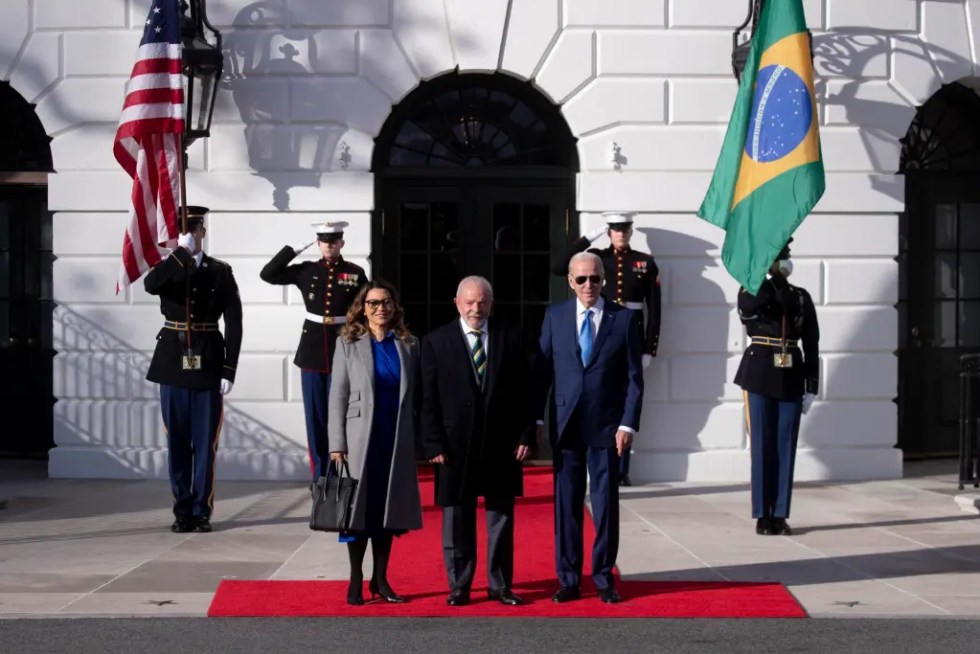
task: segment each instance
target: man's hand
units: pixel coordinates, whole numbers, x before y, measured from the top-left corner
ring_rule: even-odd
[[[346,452],[331,452],[330,457],[331,461],[340,462],[346,460]]]
[[[649,354],[642,354],[642,367],[645,371],[651,364],[653,360],[653,355]]]
[[[616,447],[618,456],[622,456],[624,452],[628,450],[631,445],[633,435],[629,432],[621,430],[616,431]]]
[[[599,238],[607,232],[608,228],[605,224],[601,226],[596,228],[584,235],[590,242],[593,242]]]
[[[444,454],[440,454],[428,460],[431,463],[436,464],[443,465],[447,463],[447,459]]]
[[[802,413],[805,414],[808,412],[816,396],[812,393],[805,393],[802,402]]]
[[[516,459],[521,462],[525,461],[528,457],[530,453],[530,447],[526,445],[519,445],[516,450]]]
[[[294,251],[298,254],[304,251],[312,245],[316,240],[307,243],[298,245],[293,247]]]
[[[221,395],[227,395],[232,389],[234,385],[232,381],[225,379],[220,379],[220,391]]]
[[[178,247],[183,247],[189,252],[193,253],[196,245],[194,237],[190,232],[179,234],[177,241]]]

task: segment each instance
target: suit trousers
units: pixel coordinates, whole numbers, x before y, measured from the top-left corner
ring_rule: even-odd
[[[584,551],[584,498],[588,478],[591,509],[596,535],[592,551],[592,578],[597,589],[611,588],[614,584],[613,571],[618,553],[619,539],[618,455],[615,447],[600,448],[584,445],[580,437],[577,417],[572,417],[554,451],[556,560],[557,576],[562,587],[579,587],[583,569]]]
[[[223,416],[223,401],[219,390],[197,390],[164,385],[160,385],[162,416],[167,433],[169,460],[169,474],[174,500],[173,512],[177,518],[210,518],[213,508],[216,450],[218,445]]]
[[[326,466],[329,462],[329,450],[327,429],[328,421],[328,403],[331,375],[325,372],[301,370],[301,380],[311,472],[314,483],[321,476],[326,476]]]
[[[753,518],[788,518],[790,513],[796,450],[802,410],[802,400],[785,401],[750,392],[746,394],[746,417],[750,434],[751,454],[751,497]]]
[[[442,536],[444,560],[450,589],[470,589],[475,572],[477,560],[476,526],[478,501],[474,498],[465,505],[444,507]],[[513,581],[514,551],[514,496],[490,496],[485,498],[487,541],[488,586],[490,590],[501,590],[510,589]]]

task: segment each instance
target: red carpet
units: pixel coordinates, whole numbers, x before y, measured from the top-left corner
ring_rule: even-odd
[[[692,617],[731,618],[806,618],[806,613],[784,586],[775,583],[620,581],[617,587],[624,601],[610,606],[597,600],[588,573],[593,529],[586,515],[585,553],[586,563],[582,600],[561,604],[550,602],[550,595],[557,587],[554,558],[552,475],[550,468],[528,468],[525,477],[525,497],[518,500],[515,521],[515,590],[527,603],[520,607],[508,607],[486,600],[485,545],[482,521],[479,525],[479,557],[470,606],[450,607],[444,603],[448,590],[442,561],[440,509],[432,504],[433,488],[430,470],[422,471],[421,482],[424,507],[424,528],[395,540],[389,577],[392,587],[410,600],[404,604],[389,604],[378,600],[356,608],[345,604],[347,581],[254,581],[224,580],[219,585],[207,614],[212,617],[256,617],[271,616],[304,617],[342,616],[585,617],[681,618]],[[370,578],[370,566],[365,562],[365,578]],[[322,534],[323,539],[337,539],[335,534]]]

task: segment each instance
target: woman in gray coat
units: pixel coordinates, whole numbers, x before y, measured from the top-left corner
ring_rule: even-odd
[[[402,309],[393,286],[379,279],[363,286],[351,305],[335,351],[329,401],[328,436],[332,462],[347,461],[352,476],[358,480],[347,541],[351,567],[348,604],[363,604],[362,566],[368,540],[371,540],[374,568],[369,588],[372,598],[379,595],[389,602],[405,602],[404,598],[394,592],[386,578],[394,536],[422,527],[422,514],[416,469],[415,446],[417,411],[419,344],[404,325]]]

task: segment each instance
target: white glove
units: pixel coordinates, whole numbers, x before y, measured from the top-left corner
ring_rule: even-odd
[[[298,254],[304,251],[312,245],[315,241],[315,240],[307,243],[296,246],[293,246],[294,251]]]
[[[806,414],[810,408],[815,398],[815,394],[809,393],[805,393],[804,397],[802,401],[802,413]]]
[[[235,383],[226,379],[220,379],[220,393],[223,395],[227,395],[232,389]]]
[[[193,254],[195,247],[195,240],[193,235],[189,232],[187,233],[179,234],[177,241],[178,247],[183,247]]]
[[[653,356],[649,354],[642,354],[642,367],[645,371],[651,364],[653,360]]]
[[[593,242],[605,234],[606,234],[608,228],[605,224],[601,226],[596,228],[585,234],[585,237],[591,242]]]

